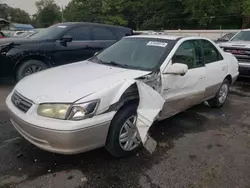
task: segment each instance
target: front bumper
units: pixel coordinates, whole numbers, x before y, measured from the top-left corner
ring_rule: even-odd
[[[19,111],[11,102],[8,97],[6,101],[8,108],[11,122],[16,130],[27,140],[31,143],[44,150],[56,153],[63,154],[75,154],[84,152],[98,148],[102,147],[105,145],[108,132],[110,124],[113,114],[108,115],[100,115],[99,120],[95,122],[94,117],[90,126],[86,126],[86,120],[81,121],[75,123],[82,123],[84,128],[80,128],[73,130],[57,130],[53,129],[45,128],[39,124],[29,123],[23,118],[18,117]],[[49,121],[56,121],[53,119],[46,119],[45,123]],[[58,120],[58,125],[60,125],[61,120]]]
[[[243,62],[239,62],[239,76],[242,77],[250,77],[250,62],[248,63]]]

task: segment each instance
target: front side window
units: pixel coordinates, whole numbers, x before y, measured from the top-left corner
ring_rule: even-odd
[[[116,38],[112,32],[109,28],[99,27],[93,27],[92,32],[93,30],[93,40],[116,40]]]
[[[204,60],[206,64],[209,63],[215,62],[218,61],[223,60],[223,57],[222,56],[215,46],[210,42],[206,40],[202,40],[203,47],[204,53]]]
[[[128,68],[143,70],[147,70],[151,71],[158,67],[165,59],[172,48],[174,42],[170,40],[165,39],[161,39],[133,37],[134,38],[124,38],[119,41],[103,51],[99,54],[93,58],[93,62],[95,59],[102,63],[112,66],[118,66]]]
[[[78,26],[80,27],[76,27],[69,30],[66,34],[67,35],[71,36],[73,39],[73,41],[83,41],[90,40],[90,27],[86,26]]]
[[[193,42],[191,41],[184,41],[177,50],[175,54],[172,59],[172,64],[176,63],[180,63],[185,64],[187,65],[189,69],[195,68],[196,66],[197,59],[196,50]]]
[[[67,30],[67,26],[66,25],[58,24],[56,25],[54,25],[45,29],[41,30],[41,32],[37,33],[37,34],[30,37],[32,39],[44,39],[42,40],[49,39],[58,39],[58,35],[59,36]]]

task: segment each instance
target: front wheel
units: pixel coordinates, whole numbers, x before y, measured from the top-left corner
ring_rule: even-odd
[[[136,126],[137,116],[137,105],[135,104],[129,104],[125,106],[120,110],[119,110],[113,120],[112,120],[108,136],[106,144],[106,149],[114,156],[119,158],[122,157],[128,156],[132,154],[138,149],[141,144],[141,141],[139,133]]]
[[[208,101],[208,103],[211,107],[215,108],[219,108],[219,107],[223,106],[228,96],[229,91],[229,87],[230,85],[228,80],[226,79],[225,79],[222,84],[219,90],[214,98]]]
[[[36,60],[28,60],[24,62],[19,66],[18,70],[17,68],[16,77],[17,81],[19,81],[23,78],[34,73],[44,70],[48,68],[46,64],[40,61]]]

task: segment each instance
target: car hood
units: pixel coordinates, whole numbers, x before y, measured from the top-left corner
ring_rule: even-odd
[[[4,38],[0,40],[0,46],[3,45],[7,44],[12,43],[16,45],[28,44],[40,42],[41,40],[25,38]]]
[[[219,46],[222,47],[235,47],[239,48],[237,47],[242,48],[250,48],[250,41],[231,41],[227,42],[219,43]]]
[[[53,102],[68,102],[72,103],[79,99],[114,85],[125,80],[129,80],[134,79],[148,74],[151,72],[137,70],[127,69],[104,65],[99,64],[88,61],[84,61],[49,69],[29,76],[20,81],[15,87],[15,90],[19,92],[20,94],[38,104],[40,103]]]

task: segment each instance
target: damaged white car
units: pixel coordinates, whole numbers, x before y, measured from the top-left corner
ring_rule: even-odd
[[[17,131],[26,139],[33,144],[45,150],[62,154],[73,154],[83,152],[104,146],[112,154],[117,157],[123,157],[131,154],[147,141],[147,132],[153,122],[167,118],[204,101],[208,101],[212,107],[219,107],[223,105],[227,98],[230,85],[235,81],[238,75],[238,64],[236,59],[232,54],[224,52],[213,42],[205,38],[195,37],[181,37],[158,35],[139,35],[126,37],[99,53],[89,60],[46,70],[27,77],[20,81],[15,87],[6,100],[12,123]]]

